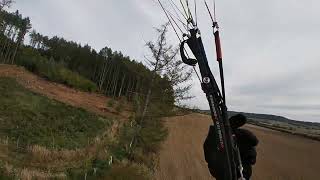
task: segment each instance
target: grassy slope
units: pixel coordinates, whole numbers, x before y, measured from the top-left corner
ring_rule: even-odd
[[[38,94],[32,92],[18,84],[14,78],[0,77],[0,166],[0,179],[13,179],[20,178],[24,179],[41,177],[45,179],[82,179],[86,176],[89,179],[108,179],[112,180],[123,179],[141,180],[146,179],[148,173],[144,166],[133,163],[122,163],[117,160],[116,154],[119,154],[116,141],[108,134],[114,128],[110,126],[113,122],[86,111],[84,109],[72,107]],[[109,166],[110,155],[115,156],[113,165]],[[25,145],[42,145],[40,146],[31,146],[36,148],[30,149]],[[93,144],[88,144],[88,140],[94,139]],[[16,148],[17,140],[20,148]],[[6,143],[8,139],[10,144]],[[96,136],[99,137],[97,142]]]
[[[51,81],[64,84],[70,87],[84,91],[86,91],[93,92],[97,90],[95,83],[94,83],[88,79],[80,75],[79,74],[68,69],[62,64],[57,63],[42,56],[31,49],[29,48],[25,48],[19,58],[17,59],[16,63],[24,67],[30,71],[34,73]]]
[[[104,130],[104,127],[109,124],[107,120],[81,109],[72,107],[33,93],[18,84],[14,79],[8,78],[0,78],[0,137],[5,138],[9,137],[10,140],[17,141],[19,140],[20,144],[36,144],[48,147],[63,148],[72,149],[87,146],[88,141]]]

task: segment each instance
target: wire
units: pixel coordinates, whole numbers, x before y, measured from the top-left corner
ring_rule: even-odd
[[[194,20],[194,18],[193,18],[189,4],[189,0],[186,0],[187,7],[188,13],[189,11],[190,21],[194,28],[196,26]]]
[[[214,19],[212,15],[206,0],[204,0],[205,5],[209,14],[213,24],[214,25],[216,21]]]
[[[195,10],[195,14],[196,26],[198,25],[197,11],[197,7],[196,0],[194,0]]]
[[[179,36],[177,31],[174,26],[172,22],[172,20],[179,29],[182,33],[183,33],[181,28],[179,27],[177,23],[174,19],[172,13],[171,13],[167,10],[166,10],[160,0],[158,0],[158,2],[163,10],[165,14],[169,21],[169,22],[173,28],[177,36],[180,41],[180,43],[182,42],[181,38]],[[200,83],[202,82],[200,77],[197,71],[196,70],[195,66],[193,66],[193,69],[196,74],[198,79],[199,79]],[[189,7],[189,3],[187,1],[188,12],[189,10],[190,15],[189,20],[191,16],[192,19],[192,16],[191,11]],[[184,47],[184,50],[188,58],[189,58],[189,55],[186,49]],[[181,0],[180,1],[182,6],[185,12],[186,12],[185,8]],[[185,24],[180,21],[182,20],[177,18],[184,26]],[[181,10],[180,12],[182,13]],[[173,1],[172,3],[174,3]]]
[[[194,71],[196,74],[200,82],[201,84],[202,82],[202,81],[197,71],[196,70],[195,66],[193,66]]]
[[[180,0],[180,2],[185,13],[187,18],[187,22],[190,18],[188,14],[182,1],[183,0]]]
[[[183,13],[173,1],[174,0],[170,0],[169,2],[173,9],[175,10],[176,14],[177,14],[176,8],[187,22],[187,20],[188,20],[186,16],[185,17]]]
[[[187,26],[181,19],[173,15],[170,11],[166,10],[168,14],[169,14],[173,21],[175,21],[175,23],[180,30],[181,30],[180,26],[178,25],[174,19],[175,18],[182,24],[186,31],[188,31]],[[182,33],[183,35],[183,31],[181,31]]]
[[[169,21],[169,23],[170,23],[172,27],[180,42],[182,42],[181,38],[180,37],[177,32],[177,31],[174,26],[170,18],[169,17],[169,16],[164,7],[160,0],[158,0],[159,3],[165,14]]]
[[[175,24],[179,30],[180,30],[182,34],[184,33],[180,27],[175,20],[170,12],[166,10],[168,14],[168,15]],[[180,41],[181,43],[181,40]]]
[[[214,6],[214,21],[217,22],[216,13],[216,0],[213,0]]]

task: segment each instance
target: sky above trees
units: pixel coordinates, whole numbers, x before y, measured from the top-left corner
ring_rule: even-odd
[[[320,75],[320,56],[318,52],[320,25],[320,13],[318,9],[320,2],[316,0],[308,0],[304,1],[290,0],[248,1],[250,0],[233,1],[217,0],[217,13],[221,28],[222,44],[224,50],[227,102],[230,110],[277,114],[286,116],[293,119],[320,122],[320,85],[319,81]],[[120,50],[125,54],[143,62],[147,49],[144,43],[155,38],[153,27],[157,27],[166,22],[165,16],[155,0],[131,0],[121,1],[111,0],[107,1],[103,0],[31,0],[25,1],[17,0],[11,10],[19,9],[24,16],[29,16],[33,27],[40,33],[51,36],[57,35],[83,44],[88,43],[98,51],[103,47],[108,46],[115,50]],[[199,24],[202,34],[211,66],[218,77],[217,65],[215,60],[213,39],[210,22],[203,3],[198,0]],[[194,87],[191,94],[197,97],[185,103],[191,106],[196,106],[203,109],[208,108],[205,97],[196,78],[194,78]],[[177,44],[177,39],[172,32],[170,38],[173,44]]]

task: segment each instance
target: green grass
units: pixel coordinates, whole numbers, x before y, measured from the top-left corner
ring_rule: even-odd
[[[23,66],[28,70],[41,76],[48,79],[48,80],[60,83],[62,83],[73,88],[74,88],[85,91],[93,92],[97,90],[97,88],[96,84],[89,80],[70,70],[66,68],[63,64],[55,62],[52,58],[52,60],[48,60],[48,59],[35,52],[31,49],[26,48],[22,53],[17,60],[17,64]]]
[[[108,108],[109,107],[113,107],[115,103],[115,100],[114,99],[110,99],[107,103]]]
[[[34,93],[26,89],[17,83],[14,79],[8,78],[0,78],[0,137],[4,139],[8,137],[10,141],[19,142],[20,145],[29,145],[36,144],[50,148],[62,148],[71,149],[84,147],[88,144],[88,140],[93,138],[103,131],[106,127],[111,125],[111,122],[94,114],[88,112],[82,109],[73,107]]]

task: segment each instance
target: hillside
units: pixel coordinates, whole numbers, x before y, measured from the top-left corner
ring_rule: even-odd
[[[24,179],[47,179],[51,178],[60,179],[77,179],[85,177],[96,176],[108,176],[107,172],[112,175],[111,162],[121,159],[120,156],[119,138],[122,126],[132,114],[132,107],[124,101],[115,101],[113,106],[107,106],[111,99],[99,94],[79,91],[61,84],[50,82],[27,71],[23,68],[10,65],[0,65],[0,100],[1,104],[0,111],[0,178],[3,179],[19,178]],[[139,166],[123,165],[119,164],[112,168],[116,168],[114,173],[129,171],[123,175],[131,174],[142,178],[144,174],[139,174]],[[120,102],[123,111],[117,111],[115,107],[119,106]]]
[[[183,94],[192,86],[180,89],[173,87],[186,81],[191,77],[188,73],[184,74],[184,65],[175,59],[174,47],[165,42],[165,38],[158,38],[162,42],[148,42],[150,56],[155,51],[161,52],[161,63],[158,56],[154,57],[157,62],[146,65],[125,55],[106,46],[99,50],[93,48],[89,45],[79,43],[77,39],[71,40],[56,36],[50,37],[33,29],[30,18],[25,16],[18,10],[14,11],[8,10],[13,1],[0,1],[6,3],[6,9],[0,8],[0,80],[4,83],[0,84],[2,103],[0,118],[0,147],[0,178],[11,179],[124,179],[140,180],[150,179],[156,163],[160,144],[166,137],[168,133],[161,118],[170,113],[177,98],[183,98]],[[158,32],[160,37],[166,35],[166,28],[162,27],[162,33]],[[171,56],[170,63],[165,62]],[[26,44],[27,35],[30,41]],[[166,75],[161,68],[166,69]]]
[[[28,89],[32,91],[46,96],[51,98],[65,103],[74,106],[86,109],[103,116],[113,117],[120,118],[120,117],[127,118],[130,116],[130,112],[132,111],[132,107],[128,104],[124,106],[123,110],[119,115],[114,108],[106,107],[106,103],[112,99],[101,94],[85,92],[74,89],[62,84],[57,83],[48,81],[26,70],[22,67],[12,65],[8,65],[0,64],[0,77],[10,77],[15,79],[21,84]]]
[[[270,180],[283,179],[298,180],[302,179],[307,180],[313,180],[318,178],[318,163],[320,160],[318,153],[320,150],[320,142],[301,137],[251,125],[244,127],[249,129],[256,134],[260,141],[257,148],[258,154],[257,159],[257,163],[254,167],[252,179],[259,180]],[[169,180],[183,180],[187,179],[194,180],[210,180],[212,179],[207,168],[204,158],[202,146],[208,132],[208,128],[212,121],[208,115],[194,113],[184,116],[167,118],[166,123],[169,129],[169,136],[167,140],[163,145],[160,154],[160,161],[156,178],[160,180],[164,179]]]
[[[241,112],[229,111],[230,116],[234,115],[235,114],[242,113],[247,116],[247,117],[251,119],[262,120],[269,120],[286,123],[295,125],[306,126],[310,126],[319,127],[320,129],[320,123],[314,122],[309,122],[301,120],[301,121],[294,120],[286,118],[286,117],[269,114],[261,114],[253,113]]]
[[[173,1],[157,1],[169,21],[151,31],[151,26],[162,21],[158,10],[154,9],[155,3],[146,1],[142,6],[136,1],[125,3],[118,1],[100,1],[80,2],[73,6],[70,2],[57,3],[44,1],[40,3],[9,0],[0,0],[0,179],[24,180],[41,179],[66,179],[146,180],[155,179],[159,180],[212,179],[208,171],[203,152],[202,145],[211,123],[210,112],[177,107],[185,103],[197,105],[198,101],[185,101],[193,98],[192,93],[195,81],[199,80],[202,88],[211,99],[210,109],[219,108],[225,102],[224,71],[222,63],[224,49],[221,45],[219,27],[216,16],[216,5],[214,1],[197,6],[197,2],[181,1],[177,4]],[[260,143],[257,148],[258,160],[254,170],[253,179],[317,179],[320,145],[320,123],[302,122],[275,115],[248,113],[243,112],[249,118],[246,127],[259,137]],[[314,94],[313,81],[306,82],[304,87],[291,80],[296,79],[299,72],[314,72],[314,64],[305,63],[282,69],[267,69],[271,64],[266,63],[258,77],[250,74],[256,74],[257,68],[246,69],[248,64],[257,65],[255,56],[274,56],[277,52],[263,53],[256,49],[254,56],[247,58],[241,64],[229,63],[225,70],[232,69],[234,74],[228,83],[237,85],[235,91],[239,92],[238,100],[245,98],[250,86],[250,93],[260,95],[252,100],[286,97],[288,87],[298,92],[292,92],[295,96],[288,98],[279,98],[289,104],[296,95]],[[209,11],[212,22],[213,34],[199,32],[197,12]],[[205,45],[208,38],[214,38],[215,48],[219,66],[211,70],[209,64],[213,52],[207,52]],[[265,45],[264,49],[271,44],[257,43],[253,41],[267,42],[260,38],[268,36],[254,36],[247,45]],[[231,46],[241,39],[223,38]],[[213,77],[219,67],[221,84]],[[284,43],[288,38],[278,38],[271,43]],[[269,91],[269,86],[281,94],[276,96]],[[217,132],[221,135],[220,130],[225,131],[224,127],[218,127]],[[172,39],[172,31],[178,39]],[[230,12],[240,8],[230,8]],[[229,112],[230,116],[239,112]],[[309,78],[317,74],[310,73]],[[238,144],[242,151],[246,149]],[[237,40],[230,44],[231,39]],[[306,102],[310,98],[303,98]]]

